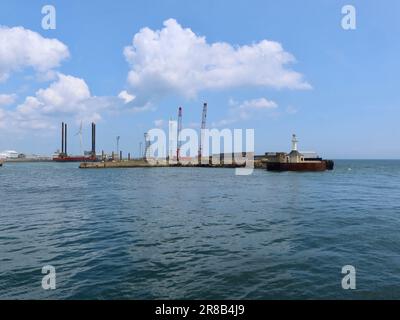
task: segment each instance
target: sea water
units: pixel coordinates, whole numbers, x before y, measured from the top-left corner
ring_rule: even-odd
[[[234,169],[188,168],[153,168],[81,170],[76,163],[6,163],[0,170],[0,299],[287,299],[385,299],[400,298],[400,161],[362,161],[338,160],[333,171],[309,173],[284,172],[280,173],[257,170],[250,176],[236,176]],[[346,265],[354,266],[356,273],[356,290],[342,289],[342,268]],[[42,267],[54,266],[56,273],[56,290],[44,290],[42,286]]]

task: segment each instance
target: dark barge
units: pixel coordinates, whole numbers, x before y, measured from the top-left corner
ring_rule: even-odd
[[[324,160],[318,156],[313,153],[313,155],[300,153],[297,149],[297,141],[296,135],[292,135],[292,151],[288,154],[284,152],[267,153],[264,161],[267,170],[270,171],[318,171],[333,170],[334,166],[334,162],[331,160]]]

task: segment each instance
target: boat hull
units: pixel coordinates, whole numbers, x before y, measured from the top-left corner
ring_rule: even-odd
[[[266,165],[267,170],[270,171],[319,171],[332,170],[334,166],[334,165],[333,161],[329,160],[321,160],[323,161],[313,162],[288,163],[282,162],[268,162]]]

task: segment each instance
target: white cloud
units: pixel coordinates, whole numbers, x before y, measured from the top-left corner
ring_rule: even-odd
[[[49,115],[57,113],[79,113],[85,110],[86,106],[85,103],[91,96],[89,89],[84,80],[71,76],[60,74],[58,74],[58,80],[50,84],[49,88],[38,90],[33,98],[33,96],[27,97],[23,103],[16,108],[17,112],[22,115],[33,115],[39,113],[43,115]]]
[[[278,107],[278,105],[273,101],[268,100],[264,98],[258,98],[260,99],[247,100],[245,101],[235,108],[236,113],[237,112],[241,119],[246,119],[250,117],[253,112],[259,110],[263,110],[274,109]]]
[[[253,110],[270,109],[277,108],[277,104],[273,101],[268,100],[264,98],[258,98],[260,99],[247,100],[242,103],[239,107],[241,109],[246,110],[253,109]]]
[[[264,98],[257,98],[259,99],[246,100],[240,103],[232,99],[229,100],[229,104],[230,108],[228,117],[212,124],[213,126],[218,127],[228,126],[241,120],[245,120],[250,118],[256,115],[259,116],[259,112],[267,110],[273,110],[279,107],[278,106],[277,103],[271,100]]]
[[[142,99],[147,100],[173,92],[189,97],[195,97],[199,91],[210,89],[224,89],[249,86],[278,88],[301,89],[308,89],[312,87],[303,79],[301,74],[288,68],[287,65],[295,62],[295,58],[283,49],[280,43],[268,40],[264,40],[250,45],[236,46],[223,42],[207,43],[206,38],[195,34],[190,28],[185,29],[173,19],[165,20],[163,29],[154,31],[148,28],[141,29],[133,38],[132,44],[124,49],[124,54],[131,67],[128,77],[128,82],[133,93]]]
[[[43,103],[43,110],[45,113],[58,112],[81,112],[86,107],[82,103],[91,97],[89,89],[85,81],[82,79],[67,75],[59,74],[57,81],[52,83],[47,89],[40,89],[36,94],[37,98]]]
[[[124,90],[119,93],[118,97],[123,100],[125,104],[129,103],[135,99],[135,96],[130,94],[125,90]]]
[[[6,112],[3,116],[3,123],[6,121],[11,127],[31,129],[48,129],[55,128],[58,124],[58,119],[73,118],[77,122],[84,121],[82,122],[99,121],[101,118],[101,112],[109,109],[114,106],[118,106],[117,102],[118,98],[106,97],[98,97],[92,96],[86,82],[82,79],[58,73],[56,81],[50,84],[48,88],[38,90],[34,96],[28,96],[15,110]]]
[[[20,27],[8,28],[10,27],[0,26],[0,81],[5,81],[12,72],[20,70],[29,67],[33,68],[36,72],[45,74],[52,69],[58,67],[63,60],[69,57],[68,47],[58,40],[45,38],[33,31]]]
[[[120,97],[97,97],[92,95],[87,84],[83,79],[59,73],[56,68],[70,55],[67,46],[58,40],[45,38],[38,33],[19,27],[12,28],[0,26],[0,82],[6,80],[12,73],[26,69],[32,69],[36,74],[23,77],[26,81],[34,80],[44,82],[52,81],[48,87],[39,90],[29,96],[12,110],[0,109],[0,127],[13,131],[18,131],[22,129],[46,129],[58,127],[58,122],[62,119],[67,121],[73,119],[77,122],[100,121],[102,112],[115,110],[123,105],[123,101],[127,102],[132,101],[134,97],[126,92],[121,92]],[[0,99],[0,107],[16,104],[16,95],[1,94]]]
[[[17,95],[15,94],[0,94],[0,106],[6,106],[10,105],[14,103],[17,97]]]

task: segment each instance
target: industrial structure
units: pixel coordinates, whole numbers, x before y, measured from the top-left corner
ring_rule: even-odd
[[[203,103],[203,108],[201,122],[201,126],[199,140],[197,159],[185,156],[181,154],[182,141],[181,140],[181,134],[183,127],[183,108],[181,107],[178,108],[178,115],[177,128],[174,121],[170,121],[169,126],[169,131],[170,135],[169,139],[169,146],[168,159],[171,163],[175,162],[178,164],[183,163],[201,163],[201,159],[203,155],[204,139],[204,131],[206,127],[207,109],[207,103]],[[147,153],[145,153],[145,158],[147,158]]]
[[[144,133],[144,150],[143,155],[141,146],[139,159],[132,159],[128,153],[128,160],[122,160],[122,153],[119,149],[119,135],[117,138],[117,153],[119,150],[119,161],[115,161],[115,156],[113,151],[111,159],[107,159],[102,152],[101,162],[91,163],[96,161],[96,143],[95,124],[92,122],[92,151],[89,157],[70,157],[67,153],[67,125],[63,123],[62,130],[62,152],[53,160],[58,161],[82,161],[80,168],[122,168],[179,166],[194,167],[210,167],[233,168],[243,167],[250,163],[250,166],[260,169],[266,169],[270,171],[319,171],[332,170],[334,166],[334,162],[330,160],[324,160],[318,156],[315,152],[298,152],[298,141],[295,134],[292,135],[292,149],[290,153],[280,152],[271,152],[264,155],[256,155],[252,152],[228,153],[223,153],[208,155],[208,151],[204,150],[205,146],[205,133],[207,118],[208,105],[204,102],[202,112],[198,150],[197,156],[192,157],[181,154],[181,150],[182,144],[180,136],[183,128],[183,107],[178,107],[178,117],[177,126],[175,121],[170,121],[169,131],[174,137],[170,137],[169,144],[169,154],[167,159],[159,158],[152,156],[150,136],[148,132]]]
[[[324,160],[318,156],[314,153],[306,153],[313,156],[306,157],[305,154],[299,152],[297,146],[298,141],[295,133],[292,136],[292,149],[289,154],[282,152],[266,153],[266,156],[264,162],[266,165],[266,169],[270,171],[319,171],[332,170],[334,166],[334,162],[331,160]]]
[[[53,161],[60,162],[88,162],[86,161],[92,162],[97,160],[96,153],[96,124],[92,122],[92,147],[90,152],[86,155],[70,156],[67,150],[68,127],[66,123],[62,122],[61,137],[61,152],[56,153],[53,158]]]
[[[182,129],[182,107],[179,107],[178,112],[178,121],[177,138],[177,154],[176,158],[179,164],[180,158],[180,151],[181,145],[180,136]]]
[[[68,154],[68,127],[67,123],[62,122],[61,135],[61,151],[57,151],[53,158],[46,158],[35,156],[27,157],[14,151],[0,152],[0,167],[4,161],[43,161],[70,162],[81,162],[80,168],[124,168],[147,167],[172,167],[176,166],[193,167],[205,167],[236,168],[248,166],[269,171],[320,171],[331,170],[335,167],[333,160],[324,160],[314,152],[298,152],[298,139],[294,133],[291,141],[292,145],[290,152],[268,152],[263,155],[256,155],[252,152],[220,153],[209,155],[206,145],[206,131],[208,104],[203,102],[198,149],[198,154],[186,155],[181,154],[182,145],[181,136],[183,128],[183,107],[178,107],[178,121],[169,121],[169,131],[170,135],[169,146],[169,153],[167,158],[152,155],[150,133],[144,133],[144,149],[141,141],[140,145],[139,158],[131,158],[131,154],[127,152],[127,159],[123,159],[122,152],[119,148],[120,136],[116,136],[117,148],[117,155],[113,150],[111,158],[102,151],[101,156],[96,154],[96,124],[92,121],[91,128],[91,150],[82,152],[82,122],[75,136],[79,135],[80,147],[80,155],[72,156]]]
[[[198,163],[201,164],[201,162],[203,154],[203,147],[205,135],[205,133],[204,131],[206,127],[207,109],[207,103],[204,103],[203,108],[201,124],[200,135],[199,147],[198,156]]]
[[[17,151],[11,150],[7,150],[0,153],[0,159],[17,159],[21,156],[20,155]]]

